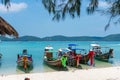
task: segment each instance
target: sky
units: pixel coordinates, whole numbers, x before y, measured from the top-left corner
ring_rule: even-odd
[[[105,26],[107,23],[109,19],[109,16],[107,15],[101,15],[100,13],[96,13],[91,15],[87,15],[86,8],[88,4],[88,0],[84,0],[84,4],[82,4],[81,10],[81,14],[80,18],[76,17],[77,18],[73,19],[68,16],[66,16],[65,20],[60,20],[59,22],[57,21],[53,21],[52,18],[53,16],[47,12],[47,11],[44,7],[41,1],[42,0],[11,0],[11,6],[8,11],[5,7],[5,6],[0,3],[0,16],[2,17],[10,24],[16,29],[19,34],[19,36],[27,36],[25,35],[34,36],[41,37],[41,38],[45,37],[58,35],[69,36],[102,36],[100,37],[106,36],[112,34],[116,34],[120,33],[120,25],[116,25],[112,24],[111,25],[108,29],[107,31],[104,31]],[[105,2],[101,1],[100,0],[99,7],[101,8],[105,8],[108,6]]]

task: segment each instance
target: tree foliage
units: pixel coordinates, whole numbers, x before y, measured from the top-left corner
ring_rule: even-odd
[[[2,2],[8,9],[10,6],[10,0],[1,0],[1,4]]]
[[[80,0],[59,0],[59,3],[58,0],[42,0],[44,6],[48,11],[48,12],[53,14],[54,15],[53,20],[57,19],[56,20],[64,19],[67,14],[71,16],[73,18],[75,18],[75,16],[80,16],[81,6],[82,1]],[[90,2],[87,8],[87,12],[88,14],[92,14],[97,11],[99,11],[110,16],[109,20],[106,26],[105,27],[105,31],[107,30],[110,25],[111,21],[117,18],[117,19],[114,23],[116,24],[120,22],[120,0],[90,0]],[[109,7],[107,9],[103,10],[98,10],[98,6],[100,1],[106,1],[104,2],[108,3]]]
[[[65,19],[66,15],[70,15],[72,18],[79,17],[80,15],[81,10],[81,6],[82,0],[41,0],[45,8],[49,13],[53,15],[53,20],[57,20],[59,21],[61,19]],[[105,28],[106,31],[107,29],[110,25],[111,22],[114,22],[115,24],[120,23],[120,0],[87,0],[85,1],[90,1],[90,2],[87,8],[87,12],[88,14],[92,14],[97,11],[98,11],[98,6],[100,1],[104,1],[108,3],[109,7],[107,9],[103,10],[102,9],[102,13],[106,14],[110,16],[110,18]],[[10,5],[10,0],[1,0],[3,4],[5,4],[8,8]]]
[[[42,0],[42,2],[44,6],[48,11],[51,15],[51,13],[54,15],[53,20],[56,20],[54,19],[58,20],[62,19],[60,18],[64,19],[66,15],[67,14],[68,14],[73,18],[76,16],[74,15],[80,16],[80,12],[81,0]]]
[[[110,5],[110,7],[108,9],[105,13],[109,14],[110,16],[110,18],[106,26],[105,25],[105,30],[107,30],[107,29],[110,25],[110,24],[113,19],[113,23],[118,24],[116,23],[120,23],[120,0],[106,0]]]

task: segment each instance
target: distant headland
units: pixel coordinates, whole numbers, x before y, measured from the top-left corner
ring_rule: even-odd
[[[71,37],[59,35],[49,37],[39,38],[41,37],[31,36],[22,36],[18,38],[14,38],[12,39],[4,36],[0,36],[0,40],[3,41],[120,41],[120,34],[112,34],[104,37],[92,36],[73,36]]]

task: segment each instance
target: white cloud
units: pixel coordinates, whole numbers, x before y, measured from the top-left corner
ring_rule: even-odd
[[[22,2],[23,3],[11,3],[11,7],[10,5],[9,9],[5,8],[7,7],[2,4],[0,4],[0,12],[5,12],[3,13],[10,12],[18,12],[26,8],[27,8],[27,4]]]
[[[104,1],[100,1],[99,3],[99,7],[104,8],[110,7],[109,6],[109,4],[108,3]]]

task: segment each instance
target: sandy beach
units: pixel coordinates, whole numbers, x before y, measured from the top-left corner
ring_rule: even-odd
[[[110,67],[108,68],[99,68],[83,69],[81,70],[75,69],[68,71],[63,71],[53,72],[37,73],[20,74],[8,75],[4,75],[4,74],[0,76],[0,80],[23,80],[27,77],[31,79],[29,80],[120,80],[120,67]]]

